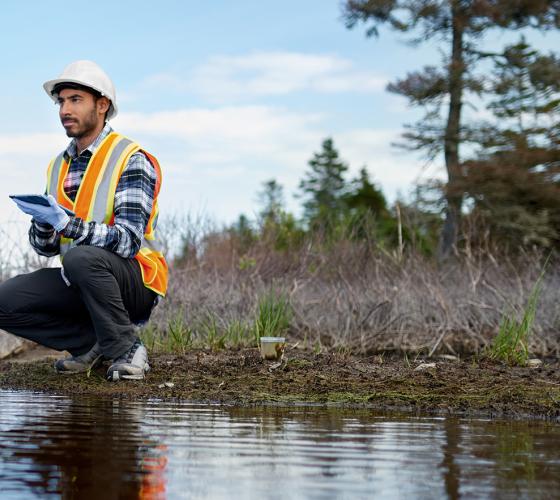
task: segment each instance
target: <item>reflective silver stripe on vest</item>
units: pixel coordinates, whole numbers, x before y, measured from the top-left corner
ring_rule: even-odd
[[[110,221],[105,218],[113,215],[107,214],[107,204],[110,196],[114,197],[115,193],[110,191],[111,187],[111,180],[116,168],[120,168],[121,165],[118,161],[121,155],[124,151],[133,141],[124,137],[119,139],[110,156],[100,182],[95,193],[93,194],[94,198],[93,203],[93,209],[91,213],[91,220],[101,223]]]
[[[144,237],[142,238],[141,247],[142,248],[147,248],[150,250],[158,252],[162,252],[162,247],[156,232],[155,236],[153,240],[148,240]]]
[[[57,189],[63,162],[64,162],[64,152],[58,155],[54,161],[50,178],[50,182],[47,188],[47,193],[50,194],[57,199],[58,197]]]
[[[65,153],[61,152],[56,158],[53,163],[51,172],[49,185],[47,187],[47,193],[52,195],[56,199],[58,200],[58,186],[61,172],[65,157]],[[60,257],[62,258],[71,247],[75,246],[73,239],[67,243],[63,243],[63,239],[61,239],[60,248]]]

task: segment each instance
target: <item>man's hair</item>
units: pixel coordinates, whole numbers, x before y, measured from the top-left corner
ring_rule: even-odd
[[[60,82],[54,86],[51,93],[53,96],[59,94],[62,90],[67,89],[73,89],[82,91],[87,92],[91,94],[95,97],[98,98],[102,97],[102,93],[92,88],[78,83],[70,82]]]

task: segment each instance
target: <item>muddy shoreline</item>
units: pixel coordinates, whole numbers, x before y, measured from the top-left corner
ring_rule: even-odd
[[[181,355],[157,354],[150,357],[152,368],[146,380],[111,383],[104,379],[106,366],[91,372],[89,377],[85,375],[62,376],[54,373],[51,358],[45,355],[0,361],[0,389],[28,390],[67,395],[81,395],[130,399],[156,399],[190,401],[250,406],[259,405],[330,405],[391,411],[395,410],[437,414],[495,417],[543,419],[560,421],[560,361],[546,359],[541,367],[510,367],[499,363],[474,358],[463,360],[441,359],[410,359],[384,356],[360,357],[335,354],[318,354],[301,350],[290,350],[280,366],[262,361],[256,348],[224,351],[193,350]],[[435,363],[434,367],[417,370],[421,363]]]

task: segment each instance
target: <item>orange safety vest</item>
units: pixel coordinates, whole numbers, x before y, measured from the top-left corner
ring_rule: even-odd
[[[68,172],[69,165],[63,152],[50,162],[47,173],[47,193],[53,195],[61,205],[71,210],[85,221],[93,221],[110,225],[114,225],[114,199],[117,186],[123,171],[132,155],[140,151],[146,156],[155,169],[156,175],[156,183],[152,211],[142,241],[140,250],[134,258],[139,262],[144,285],[161,296],[165,296],[168,280],[168,267],[155,234],[159,209],[157,200],[161,185],[162,174],[158,161],[133,141],[112,131],[102,142],[92,156],[82,180],[74,202],[64,193],[64,180]],[[73,239],[61,237],[60,248],[61,260],[68,250],[76,245]]]

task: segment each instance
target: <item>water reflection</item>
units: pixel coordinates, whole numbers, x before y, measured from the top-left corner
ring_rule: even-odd
[[[0,425],[0,486],[5,494],[19,496],[24,490],[42,498],[52,493],[63,498],[101,499],[124,498],[165,498],[165,488],[166,446],[151,439],[141,429],[142,411],[118,401],[98,401],[58,398],[49,398],[39,395],[13,394],[8,404],[2,404],[2,417]]]
[[[560,483],[560,430],[558,425],[553,423],[492,421],[471,421],[462,445],[469,451],[472,458],[469,468],[469,477],[478,483],[478,489],[490,492],[506,491],[514,498],[524,497],[529,498],[552,498],[558,495]]]
[[[445,489],[448,498],[453,499],[459,498],[459,480],[461,472],[457,458],[460,453],[461,429],[457,422],[451,419],[445,419],[443,426],[445,435],[445,439],[442,445],[443,459],[440,466],[443,470]]]
[[[380,415],[367,410],[346,410],[310,408],[235,408],[150,402],[131,402],[48,397],[40,394],[0,392],[0,498],[103,498],[298,498],[452,498],[475,497],[526,498],[551,497],[560,487],[560,428],[555,424],[418,417],[402,415]]]

